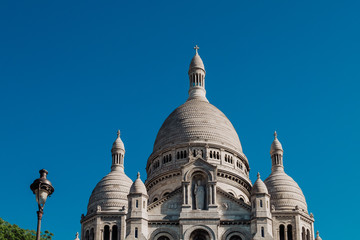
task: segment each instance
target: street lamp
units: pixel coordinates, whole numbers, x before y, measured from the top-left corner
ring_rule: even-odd
[[[37,228],[36,240],[40,240],[40,233],[41,221],[43,213],[43,209],[47,198],[49,196],[54,192],[54,188],[49,180],[45,179],[48,173],[48,171],[44,169],[42,169],[38,172],[40,173],[40,178],[36,179],[30,186],[30,188],[33,192],[35,195],[39,210],[37,212],[38,219]]]

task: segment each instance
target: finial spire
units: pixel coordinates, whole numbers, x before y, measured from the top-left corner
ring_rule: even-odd
[[[260,179],[260,173],[258,171],[257,176],[257,178]]]
[[[118,130],[117,132],[117,136],[119,139],[120,135],[120,130]]]
[[[277,139],[277,133],[278,132],[274,131],[274,139]]]
[[[137,173],[137,178],[140,179],[140,172]]]
[[[196,55],[198,55],[198,50],[199,48],[197,44],[194,48],[196,52]]]

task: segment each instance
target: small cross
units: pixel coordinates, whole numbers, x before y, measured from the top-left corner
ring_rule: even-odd
[[[275,130],[274,135],[275,140],[277,137],[277,132]]]
[[[198,50],[199,48],[197,44],[194,48],[196,50],[196,54],[198,54]]]
[[[117,136],[120,137],[120,130],[117,131]]]

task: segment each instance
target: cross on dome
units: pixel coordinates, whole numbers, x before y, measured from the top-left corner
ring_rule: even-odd
[[[117,136],[119,139],[120,135],[120,130],[118,130],[117,132]]]
[[[257,176],[257,178],[260,179],[260,173],[258,171]]]
[[[274,139],[277,139],[277,132],[275,130],[274,135]]]
[[[140,179],[140,172],[137,173],[137,178]]]
[[[196,52],[196,54],[198,54],[198,50],[199,48],[197,44],[194,48]]]

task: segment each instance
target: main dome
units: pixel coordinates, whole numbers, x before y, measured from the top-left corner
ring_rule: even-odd
[[[203,141],[228,147],[242,154],[242,147],[238,136],[233,126],[227,117],[217,108],[211,104],[206,99],[198,98],[190,99],[173,111],[164,122],[159,131],[155,141],[153,151],[155,152],[175,144],[175,145]]]

